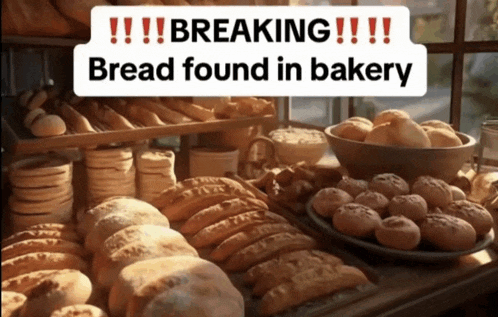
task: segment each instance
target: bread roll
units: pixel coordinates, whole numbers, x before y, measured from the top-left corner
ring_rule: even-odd
[[[18,242],[33,239],[46,239],[44,238],[53,239],[60,239],[73,242],[77,242],[81,241],[81,237],[77,233],[73,231],[67,231],[45,230],[28,230],[24,231],[18,232],[10,236],[2,241],[2,249],[8,246]]]
[[[284,232],[268,236],[244,248],[237,252],[228,259],[224,267],[227,271],[244,271],[257,264],[266,261],[275,256],[288,252],[300,250],[313,249],[317,247],[317,242],[312,238],[301,233]]]
[[[18,242],[10,245],[6,247],[1,249],[1,254],[2,262],[18,256],[25,255],[29,253],[40,252],[50,252],[67,253],[82,257],[86,256],[86,252],[81,245],[76,243],[60,239],[32,239]]]
[[[475,246],[476,240],[476,233],[472,225],[464,220],[449,215],[441,214],[429,214],[420,225],[421,239],[427,242],[439,249],[445,251],[461,251],[471,249]]]
[[[191,122],[195,121],[193,119],[179,112],[170,109],[163,105],[158,102],[145,98],[137,98],[129,101],[129,103],[133,105],[137,105],[145,108],[154,113],[164,122],[170,122],[168,123],[178,124]]]
[[[86,304],[77,304],[75,305],[67,306],[57,310],[53,311],[50,317],[78,317],[76,316],[83,317],[108,317],[108,315],[101,309],[95,306]]]
[[[61,135],[66,132],[66,127],[65,123],[59,116],[55,115],[46,115],[37,120],[32,123],[31,127],[31,131],[35,136],[40,137],[48,137]]]
[[[449,131],[445,129],[427,129],[426,133],[430,140],[432,147],[453,147],[460,146],[463,144],[460,138],[453,132]]]
[[[341,265],[337,266],[324,265],[304,271],[292,277],[291,281],[286,283],[281,284],[271,290],[263,296],[260,308],[260,312],[261,316],[268,316],[275,315],[287,309],[301,304],[309,300],[316,298],[347,288],[353,288],[359,285],[368,284],[370,280],[358,269],[353,267]]]
[[[475,230],[478,236],[486,234],[490,231],[494,223],[493,218],[489,211],[481,205],[464,200],[458,200],[460,201],[455,201],[449,204],[443,211],[444,214],[450,215],[464,220],[471,224]]]
[[[354,203],[360,204],[370,208],[374,210],[383,218],[387,213],[387,208],[389,204],[389,201],[383,194],[369,190],[367,190],[355,197]]]
[[[374,127],[371,131],[365,138],[364,142],[367,143],[373,144],[393,146],[397,145],[392,128],[391,127],[390,123],[385,123]]]
[[[346,176],[341,179],[337,185],[337,188],[342,190],[346,192],[354,198],[360,194],[368,189],[368,182],[364,180],[360,180],[354,179]]]
[[[373,236],[375,230],[380,224],[382,220],[378,213],[368,207],[353,203],[346,204],[338,208],[332,219],[333,226],[338,231],[344,234],[357,237],[364,238]]]
[[[359,121],[344,121],[334,128],[334,134],[341,138],[348,139],[361,142],[365,140],[366,136],[372,131],[372,127]]]
[[[454,134],[456,132],[455,131],[448,123],[438,120],[429,120],[421,123],[420,122],[420,126],[425,127],[429,127],[435,129],[443,129],[448,131]]]
[[[406,112],[402,110],[394,109],[388,109],[390,110],[385,110],[381,112],[374,118],[373,122],[373,126],[375,127],[386,123],[390,123],[395,119],[410,119],[410,115]]]
[[[183,234],[194,234],[206,227],[214,223],[235,215],[254,210],[268,210],[268,206],[261,200],[250,198],[234,198],[236,199],[227,200],[220,203],[204,209],[195,214],[187,220],[180,230]]]
[[[60,108],[59,113],[68,124],[78,133],[96,133],[95,129],[92,126],[86,117],[84,116],[71,106],[64,102]]]
[[[452,192],[452,196],[454,201],[461,200],[466,200],[466,195],[463,191],[463,190],[456,186],[450,185],[451,190]]]
[[[394,138],[395,144],[399,146],[417,148],[426,148],[431,147],[431,141],[428,136],[426,132],[423,128],[419,126],[416,122],[410,119],[404,118],[402,119],[393,119],[390,124],[391,132]]]
[[[55,310],[62,307],[78,304],[83,304],[87,302],[92,292],[92,284],[88,277],[80,272],[66,272],[58,274],[45,279],[32,288],[27,295],[27,300],[21,311],[20,317],[50,317],[51,313]]]
[[[2,262],[2,282],[13,277],[23,274],[41,270],[62,269],[74,269],[86,272],[87,270],[87,263],[81,258],[75,255],[66,253],[44,252],[35,252],[16,257]]]
[[[6,317],[18,317],[22,307],[25,303],[27,299],[25,295],[18,293],[10,291],[6,291],[2,290],[1,295],[2,296],[1,301],[2,307],[1,312],[1,316]]]
[[[17,103],[23,108],[28,108],[28,104],[29,100],[33,97],[34,93],[34,91],[32,90],[24,90],[24,91],[17,95]]]
[[[30,129],[33,123],[34,122],[42,118],[42,117],[47,115],[45,110],[41,109],[42,108],[39,108],[29,111],[24,119],[23,123],[26,128]]]
[[[442,180],[438,179],[428,176],[421,176],[416,180],[412,186],[412,193],[417,194],[423,197],[426,201],[430,207],[439,207],[443,208],[452,202],[453,198],[451,188],[447,183]]]
[[[385,173],[383,174],[379,174],[373,177],[368,186],[371,191],[379,192],[380,193],[390,200],[395,196],[400,195],[404,195],[409,194],[410,189],[408,184],[405,180],[398,176],[394,174],[390,173]]]
[[[324,188],[319,191],[315,196],[313,200],[313,207],[316,212],[320,215],[326,217],[332,217],[338,208],[343,205],[354,201],[353,197],[346,192],[340,189],[336,188]]]
[[[420,229],[413,221],[403,216],[390,216],[382,221],[379,227],[376,228],[375,233],[377,240],[381,245],[400,250],[413,250],[419,245],[421,238]]]
[[[354,116],[356,117],[351,117],[345,120],[345,121],[350,122],[360,122],[372,128],[373,128],[373,122],[366,118],[362,117]]]
[[[419,221],[424,219],[427,215],[428,211],[428,207],[426,202],[420,195],[414,194],[409,195],[401,195],[393,197],[390,203],[388,208],[390,215],[395,216],[401,215],[413,221]]]

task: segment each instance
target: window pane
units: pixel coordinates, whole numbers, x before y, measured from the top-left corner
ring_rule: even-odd
[[[339,115],[337,108],[335,112],[332,105],[334,99],[338,100],[338,98],[310,97],[293,97],[291,100],[291,120],[302,122],[319,126],[327,126],[335,122],[334,117]]]
[[[467,4],[466,31],[466,41],[481,41],[498,40],[498,0],[468,0]]]
[[[475,137],[479,137],[479,129],[482,122],[488,117],[498,117],[498,53],[481,53],[477,54],[466,54],[464,62],[464,77],[461,121],[461,131],[469,134]]]
[[[357,115],[373,119],[375,115],[381,111],[388,109],[400,109],[404,110],[410,114],[413,120],[420,122],[432,119],[437,119],[442,121],[449,122],[450,116],[451,88],[451,72],[453,59],[451,54],[430,54],[428,57],[428,90],[426,95],[422,97],[368,97],[355,99],[355,109]]]

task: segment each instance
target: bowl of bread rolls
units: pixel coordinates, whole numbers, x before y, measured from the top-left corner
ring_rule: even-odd
[[[348,171],[351,177],[358,178],[368,178],[381,173],[395,173],[408,180],[412,180],[422,175],[429,175],[450,182],[475,151],[476,141],[473,137],[460,132],[456,132],[449,124],[438,120],[431,120],[420,123],[413,121],[409,114],[402,110],[391,109],[380,112],[373,121],[360,117],[352,117],[339,124],[326,128],[325,132],[330,146],[339,161]]]

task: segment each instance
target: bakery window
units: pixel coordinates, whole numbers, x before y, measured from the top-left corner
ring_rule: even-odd
[[[478,138],[480,124],[488,118],[498,116],[498,1],[464,0],[292,0],[291,5],[406,5],[411,11],[411,38],[413,42],[426,45],[428,52],[428,90],[426,95],[418,98],[401,97],[381,98],[377,97],[349,98],[290,98],[288,105],[289,110],[283,112],[289,116],[284,118],[319,126],[335,124],[350,116],[358,115],[372,118],[380,111],[391,108],[405,109],[416,121],[437,119],[450,123],[457,129]]]

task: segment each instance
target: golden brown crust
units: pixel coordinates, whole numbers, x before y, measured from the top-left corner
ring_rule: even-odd
[[[373,236],[375,230],[380,224],[382,220],[377,212],[365,206],[354,203],[350,203],[340,207],[334,215],[332,221],[334,228],[338,231],[344,234],[361,238]]]
[[[406,112],[402,110],[394,109],[388,109],[390,110],[385,110],[376,115],[376,116],[373,121],[373,123],[374,127],[387,123],[389,123],[395,119],[401,118],[402,119],[410,119],[410,115]]]
[[[360,204],[368,207],[374,210],[382,217],[386,216],[387,212],[387,208],[389,204],[389,201],[383,194],[368,190],[361,193],[355,198],[354,203]]]
[[[390,215],[394,216],[401,215],[414,221],[419,221],[425,218],[428,212],[428,207],[426,202],[420,195],[414,194],[409,195],[401,195],[393,197],[390,203],[388,208]]]
[[[435,129],[444,129],[450,132],[455,133],[455,131],[448,123],[438,120],[430,120],[420,123],[420,126],[425,127],[429,127]]]
[[[334,128],[334,134],[341,138],[348,139],[361,142],[365,140],[366,136],[371,132],[372,128],[373,127],[359,121],[344,121]]]
[[[72,231],[43,230],[24,230],[26,231],[21,231],[14,234],[10,236],[2,241],[2,248],[4,248],[15,243],[26,240],[35,239],[42,239],[46,238],[53,239],[60,239],[73,242],[80,242],[81,238],[76,232]]]
[[[450,215],[464,220],[471,224],[474,228],[477,235],[483,235],[489,232],[493,226],[493,218],[489,211],[482,206],[481,205],[464,200],[458,200],[460,201],[455,201],[448,205],[443,211],[444,214]]]
[[[390,200],[395,196],[400,195],[404,195],[409,194],[410,189],[408,184],[405,180],[398,176],[394,174],[390,173],[385,173],[383,174],[379,174],[373,177],[369,184],[369,189],[380,193]]]
[[[463,144],[460,138],[453,132],[443,129],[427,129],[426,132],[431,142],[431,147],[453,147],[460,146]]]
[[[346,192],[354,198],[360,194],[368,189],[368,182],[364,180],[357,180],[346,176],[341,179],[337,185],[337,188],[342,190]]]
[[[340,189],[336,188],[324,188],[319,191],[315,196],[313,202],[313,207],[316,212],[322,216],[327,217],[332,217],[338,208],[343,205],[354,201],[353,197],[346,192]]]
[[[25,303],[27,299],[26,296],[20,293],[10,291],[6,291],[2,290],[1,295],[2,296],[1,301],[2,306],[1,311],[1,316],[6,317],[14,317],[19,316],[20,311],[22,307]]]
[[[382,145],[393,146],[397,145],[396,141],[394,137],[390,123],[385,123],[374,127],[366,137],[364,141],[366,143]]]
[[[415,249],[419,244],[421,239],[420,228],[411,220],[402,216],[392,216],[383,220],[380,226],[375,231],[375,235],[379,244],[392,248],[402,250],[410,250]]]
[[[52,252],[67,253],[76,255],[84,258],[87,254],[84,249],[80,244],[60,239],[31,239],[18,242],[10,245],[6,247],[1,249],[1,255],[2,261],[5,261],[15,257],[35,252]]]
[[[101,309],[95,306],[87,304],[77,304],[75,305],[67,306],[57,310],[53,311],[50,317],[108,317],[108,315]]]
[[[410,119],[402,119],[396,118],[390,123],[391,132],[394,138],[396,145],[405,147],[418,148],[427,148],[431,146],[431,142],[425,130],[414,121]]]
[[[415,182],[412,186],[412,194],[417,194],[423,197],[430,207],[439,207],[443,208],[452,202],[453,198],[451,188],[447,183],[442,180],[438,179],[428,176],[420,176]]]
[[[441,214],[429,214],[426,218],[420,225],[421,235],[421,239],[441,250],[448,251],[459,251],[471,249],[475,246],[476,240],[476,233],[473,227],[466,221],[449,215]]]
[[[2,282],[2,291],[11,291],[26,294],[35,285],[46,277],[56,274],[61,271],[66,271],[64,270],[39,270],[41,271],[36,271],[19,275],[12,278],[6,280]]]

